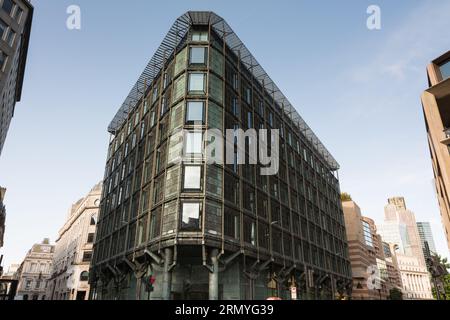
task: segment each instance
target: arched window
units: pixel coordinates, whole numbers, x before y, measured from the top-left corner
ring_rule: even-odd
[[[96,225],[96,215],[95,214],[91,216],[90,226],[91,225],[92,226]]]
[[[85,271],[81,273],[80,276],[80,281],[88,281],[89,279],[89,272]]]

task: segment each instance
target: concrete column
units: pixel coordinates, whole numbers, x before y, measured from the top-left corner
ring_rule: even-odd
[[[331,289],[332,293],[331,300],[335,300],[336,292],[336,281],[334,275],[331,275],[330,279],[331,281]]]
[[[170,300],[171,291],[172,283],[172,271],[168,270],[173,262],[173,249],[169,248],[166,248],[165,251],[164,270],[163,274],[162,293],[162,299],[165,300]]]
[[[136,300],[141,300],[142,277],[139,277],[136,273]]]
[[[306,300],[310,300],[311,297],[310,296],[311,292],[310,294],[309,278],[309,274],[307,266],[305,265],[304,269],[305,275],[306,291],[305,289],[306,296]]]
[[[219,263],[218,258],[217,258],[219,253],[218,249],[213,249],[210,253],[212,268],[212,272],[209,273],[209,300],[218,300],[219,298]]]

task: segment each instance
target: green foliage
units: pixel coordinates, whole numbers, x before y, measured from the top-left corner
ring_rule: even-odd
[[[403,294],[401,290],[397,288],[394,288],[390,290],[389,299],[392,300],[403,300]]]
[[[352,201],[352,198],[350,194],[343,192],[345,193],[341,193],[341,201],[344,202],[348,201]]]
[[[440,299],[443,300],[450,300],[450,275],[446,275],[441,279],[437,279],[438,285],[441,289],[440,290]],[[435,299],[437,299],[436,289],[434,287],[434,283],[433,285],[432,292]]]

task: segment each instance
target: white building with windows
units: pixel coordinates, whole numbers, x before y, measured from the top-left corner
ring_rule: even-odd
[[[418,299],[433,299],[431,288],[430,278],[427,269],[414,213],[407,209],[404,198],[400,197],[389,199],[389,204],[385,206],[385,222],[377,228],[384,241],[396,245],[397,249],[395,253],[402,281],[403,287],[404,298],[413,300]]]
[[[47,289],[47,300],[87,300],[89,296],[89,270],[94,240],[102,186],[98,183],[86,196],[72,205],[63,227],[60,229],[55,248],[55,253],[53,259],[53,267],[49,285]]]
[[[49,239],[45,239],[41,244],[35,244],[29,251],[20,266],[17,272],[19,282],[15,300],[47,300],[46,291],[48,286],[48,282],[52,268],[52,264],[54,251],[54,246],[50,244]]]

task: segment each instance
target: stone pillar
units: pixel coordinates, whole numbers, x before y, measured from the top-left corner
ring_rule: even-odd
[[[209,273],[209,300],[218,300],[219,298],[219,265],[218,256],[219,252],[218,249],[213,249],[210,253],[212,268],[212,272]]]
[[[162,294],[162,299],[165,300],[170,300],[171,291],[172,283],[172,271],[169,270],[173,262],[173,249],[171,248],[166,248],[164,252],[165,252],[164,269],[163,273]]]

